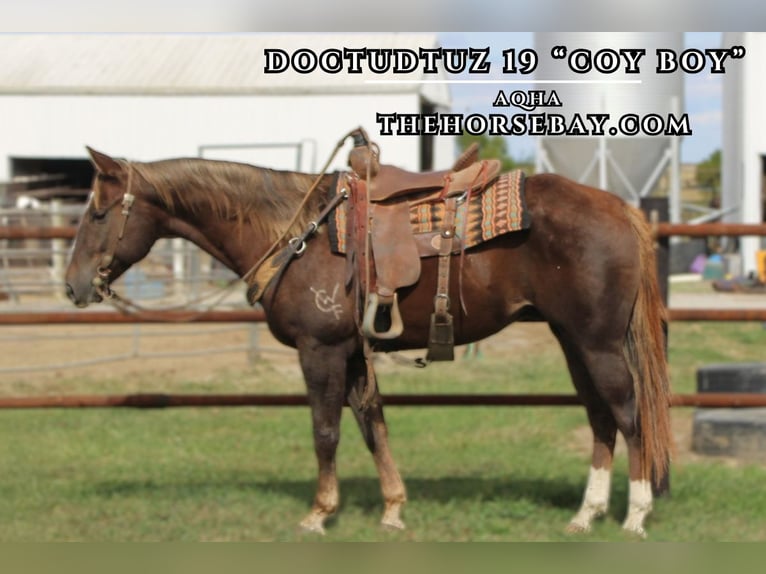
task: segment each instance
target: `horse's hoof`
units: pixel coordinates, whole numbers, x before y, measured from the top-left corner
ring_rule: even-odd
[[[623,530],[630,535],[637,537],[641,539],[647,539],[647,532],[642,525],[631,525],[625,524],[623,526]]]
[[[400,517],[403,502],[390,502],[385,505],[384,512],[381,521],[381,525],[385,528],[391,530],[404,530],[406,527]]]
[[[400,518],[396,517],[397,518],[385,518],[381,520],[381,524],[384,529],[388,530],[397,531],[401,531],[406,529],[404,522]]]
[[[324,523],[324,516],[313,512],[300,522],[301,529],[305,532],[323,535],[326,533],[323,525]]]
[[[591,531],[591,524],[585,524],[573,521],[566,526],[565,533],[574,535],[588,533]]]

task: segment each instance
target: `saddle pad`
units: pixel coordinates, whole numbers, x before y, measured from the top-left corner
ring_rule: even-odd
[[[520,169],[500,175],[494,184],[482,191],[473,193],[470,202],[463,202],[458,208],[456,216],[456,233],[465,249],[469,249],[503,234],[526,229],[530,226],[530,218],[526,206],[524,192],[524,174]],[[436,202],[410,205],[409,210],[411,228],[414,234],[438,232],[445,212],[445,205],[441,200]],[[347,249],[346,234],[346,216],[347,202],[338,206],[328,221],[330,242],[333,253],[345,254]],[[411,198],[416,202],[417,196]]]

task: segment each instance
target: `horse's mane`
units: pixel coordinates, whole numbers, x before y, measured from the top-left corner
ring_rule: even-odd
[[[138,173],[154,187],[161,200],[170,212],[182,211],[197,215],[209,213],[223,219],[235,221],[239,225],[253,225],[265,238],[274,239],[285,231],[284,227],[292,218],[317,176],[310,174],[275,170],[234,162],[190,158],[164,160],[153,162],[132,164]],[[291,234],[304,229],[319,210],[319,205],[326,196],[324,182],[306,207],[291,230]]]

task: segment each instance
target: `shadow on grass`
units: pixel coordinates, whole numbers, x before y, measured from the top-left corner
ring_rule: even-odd
[[[575,511],[581,502],[584,484],[578,481],[545,478],[477,477],[427,478],[410,477],[405,480],[409,501],[425,501],[447,504],[459,501],[504,502],[525,501],[539,505]],[[175,499],[203,498],[227,492],[231,494],[250,496],[286,496],[310,505],[315,492],[316,484],[314,480],[285,480],[277,479],[251,482],[222,476],[219,480],[171,482],[160,480],[137,480],[101,481],[89,487],[89,492],[102,498],[137,497]],[[380,512],[382,503],[378,478],[360,477],[349,477],[340,479],[341,507],[355,507],[366,513],[376,514]]]

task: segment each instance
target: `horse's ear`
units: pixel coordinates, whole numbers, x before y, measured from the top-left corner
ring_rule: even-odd
[[[114,175],[122,169],[119,163],[109,156],[103,153],[86,146],[86,148],[90,156],[92,162],[95,168],[102,173],[107,174]]]

